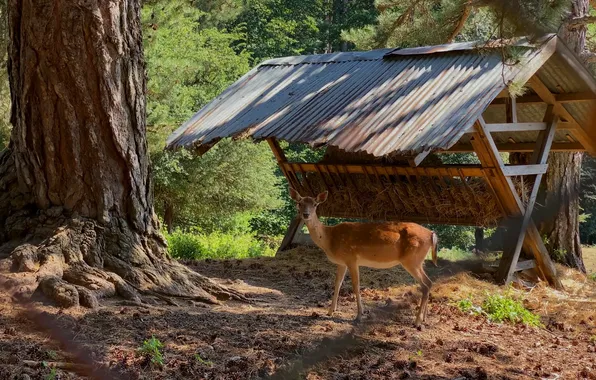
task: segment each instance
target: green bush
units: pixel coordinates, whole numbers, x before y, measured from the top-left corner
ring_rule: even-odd
[[[502,295],[495,294],[487,296],[482,305],[482,309],[490,321],[503,322],[522,323],[526,325],[538,327],[542,325],[539,316],[534,314],[525,308],[521,302],[515,299],[509,294]]]
[[[247,258],[261,256],[273,256],[276,251],[266,243],[257,239],[254,235],[247,233],[226,233],[218,232],[206,233],[196,230],[187,232],[180,230],[176,230],[170,234],[165,234],[169,247],[169,252],[172,257],[179,259],[192,259],[199,260],[208,258],[213,259]]]

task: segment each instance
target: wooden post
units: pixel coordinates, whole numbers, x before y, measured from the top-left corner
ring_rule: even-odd
[[[299,215],[292,220],[290,224],[282,242],[278,249],[276,254],[277,254],[287,249],[292,243],[296,234],[303,226],[303,222]]]
[[[524,206],[514,187],[513,183],[509,177],[505,176],[504,166],[495,143],[487,129],[484,121],[481,116],[476,124],[476,132],[471,140],[474,149],[483,166],[488,173],[493,173],[486,177],[490,182],[506,213],[506,217],[511,218],[522,218],[526,215]],[[525,250],[533,253],[536,259],[536,263],[542,277],[549,282],[550,285],[558,289],[562,289],[562,285],[556,274],[556,270],[550,258],[538,231],[531,219],[529,219],[526,226],[527,232],[521,239]],[[551,149],[547,149],[546,154]]]

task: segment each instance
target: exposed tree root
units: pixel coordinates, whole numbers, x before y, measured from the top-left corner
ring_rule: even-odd
[[[25,242],[15,247],[14,242],[0,247],[0,252],[13,248],[11,254],[0,262],[0,270],[10,268],[11,273],[6,276],[5,284],[18,294],[28,296],[38,292],[53,300],[61,307],[83,306],[90,308],[98,308],[100,299],[119,296],[133,304],[140,305],[142,296],[155,297],[172,305],[179,305],[175,299],[191,300],[218,305],[220,300],[232,300],[249,301],[244,295],[235,290],[224,287],[178,263],[167,256],[165,243],[159,234],[141,236],[130,229],[124,220],[106,227],[93,220],[73,216],[65,217],[62,208],[53,208],[37,215],[21,214],[12,223],[19,229],[20,224],[27,224]]]

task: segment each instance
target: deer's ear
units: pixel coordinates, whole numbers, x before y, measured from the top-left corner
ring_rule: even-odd
[[[300,195],[300,194],[293,188],[291,186],[289,190],[291,199],[292,199],[297,202],[301,202],[299,201],[303,198]]]
[[[323,203],[327,200],[328,196],[328,191],[327,191],[320,193],[316,198],[317,203]]]

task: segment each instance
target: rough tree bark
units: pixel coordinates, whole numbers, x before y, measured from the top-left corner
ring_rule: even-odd
[[[9,74],[11,87],[13,131],[9,148],[0,154],[0,241],[0,272],[13,272],[0,278],[17,293],[31,294],[37,289],[66,307],[81,304],[94,307],[100,298],[117,294],[138,303],[142,295],[181,297],[217,304],[219,298],[244,298],[241,294],[222,287],[168,258],[164,239],[160,234],[154,214],[145,131],[145,80],[140,19],[140,0],[99,0],[47,1],[9,0]]]
[[[558,209],[554,217],[541,223],[540,228],[542,235],[546,237],[546,242],[553,259],[567,265],[578,269],[585,273],[586,271],[583,261],[579,229],[579,194],[581,165],[583,153],[551,153],[548,162],[549,166],[546,176],[546,203],[545,207]],[[559,34],[568,47],[581,57],[585,49],[586,35],[587,30],[586,24],[571,27],[563,26]],[[588,14],[589,0],[573,0],[570,18],[584,17]]]

